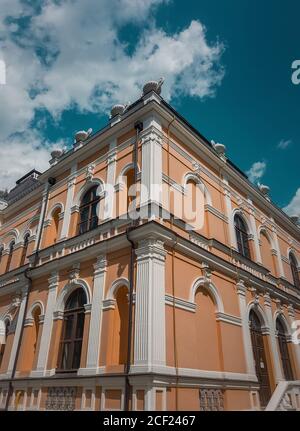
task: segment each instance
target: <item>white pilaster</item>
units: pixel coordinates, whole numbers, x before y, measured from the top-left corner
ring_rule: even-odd
[[[32,371],[31,376],[35,377],[39,377],[45,375],[51,338],[52,329],[53,325],[53,313],[55,309],[56,300],[59,277],[57,272],[53,272],[48,280],[49,284],[48,291],[48,296],[47,303],[42,331],[40,346],[38,354],[37,366],[36,370]]]
[[[252,375],[256,375],[254,363],[254,360],[252,347],[251,336],[249,326],[249,320],[247,311],[246,296],[246,287],[241,279],[236,285],[239,303],[240,313],[242,324],[243,343],[245,356],[246,361],[247,373]]]
[[[278,266],[280,277],[285,278],[284,268],[283,265],[281,257],[281,253],[278,238],[277,231],[274,225],[272,228],[274,240],[275,245],[275,249],[277,253],[277,258]]]
[[[226,214],[228,218],[228,222],[229,236],[230,246],[236,248],[236,240],[235,233],[232,216],[232,210],[231,195],[230,190],[228,186],[228,181],[225,179],[223,179],[224,185],[224,196],[225,202]]]
[[[111,141],[109,148],[109,154],[107,160],[107,171],[106,188],[106,192],[104,208],[104,214],[103,219],[106,220],[110,219],[114,217],[114,195],[115,197],[114,188],[116,175],[117,153],[116,154],[117,140],[115,139]]]
[[[274,371],[276,382],[277,383],[282,380],[284,380],[284,378],[280,364],[281,360],[279,356],[279,354],[277,344],[275,333],[275,329],[274,322],[272,314],[271,300],[270,296],[267,292],[264,296],[264,302],[265,310],[268,322],[270,337],[271,350],[273,359],[274,367]]]
[[[104,297],[105,283],[107,268],[107,262],[105,256],[99,256],[95,265],[94,266],[94,282],[92,302],[90,326],[88,344],[87,359],[87,363],[85,373],[86,375],[86,371],[90,370],[91,373],[95,373],[98,367],[100,346],[101,333],[102,319],[102,305]]]
[[[163,137],[161,125],[156,117],[153,116],[144,121],[144,129],[141,134],[142,142],[142,165],[141,182],[142,186],[141,193],[141,206],[151,202],[155,202],[161,205],[162,195],[162,149]]]
[[[139,242],[138,248],[136,249],[137,263],[136,296],[135,309],[135,330],[134,367],[146,371],[150,371],[155,367],[165,366],[166,358],[165,311],[165,260],[166,252],[163,246],[163,242],[154,238],[150,238]]]
[[[262,264],[262,259],[261,254],[259,241],[256,224],[255,217],[255,211],[252,205],[252,202],[249,198],[248,201],[250,204],[250,208],[249,213],[250,213],[249,217],[251,226],[251,230],[253,235],[255,251],[256,258],[256,262],[260,264]]]
[[[21,292],[21,301],[19,306],[17,322],[14,337],[7,370],[7,375],[11,377],[12,373],[16,356],[22,326],[25,309],[26,300],[28,293],[28,287]]]
[[[47,193],[49,186],[48,182],[45,186],[42,196],[42,203],[40,212],[39,221],[36,234],[36,239],[34,249],[35,251],[38,245],[37,242],[41,234],[41,230],[43,229],[42,222],[43,224],[43,216],[46,210],[47,204]]]
[[[63,223],[61,231],[60,240],[61,241],[67,238],[68,236],[70,223],[71,213],[71,208],[73,203],[74,197],[75,186],[76,180],[76,176],[75,178],[77,168],[77,164],[76,164],[72,166],[71,170],[71,174],[68,180],[68,184],[67,195],[64,213]]]

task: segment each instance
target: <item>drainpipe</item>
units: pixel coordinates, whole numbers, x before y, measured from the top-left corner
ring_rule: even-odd
[[[7,411],[9,407],[10,400],[13,393],[13,382],[15,379],[15,377],[20,350],[24,331],[24,327],[27,313],[29,298],[30,293],[32,288],[32,278],[28,275],[32,269],[34,269],[38,261],[38,257],[41,241],[43,226],[46,214],[47,205],[50,189],[56,182],[56,179],[52,177],[49,177],[47,186],[44,210],[42,214],[41,227],[37,241],[37,245],[35,253],[32,267],[26,269],[24,275],[28,282],[28,287],[24,311],[22,318],[22,322],[21,329],[18,341],[11,377],[9,381],[9,386],[5,406],[4,410]]]
[[[135,247],[135,245],[129,236],[130,232],[134,230],[138,223],[138,218],[133,220],[132,221],[131,225],[126,231],[126,235],[127,239],[131,246],[130,262],[129,273],[129,298],[128,333],[127,354],[127,358],[125,366],[125,373],[126,379],[125,383],[124,406],[124,411],[129,411],[129,404],[131,396],[131,386],[129,378],[130,367],[131,363],[132,345],[132,334],[133,312],[133,302],[134,280]],[[143,129],[143,123],[138,121],[135,125],[136,135],[134,146],[134,184],[137,185],[137,178],[138,170],[137,172],[138,152],[138,142],[139,134]],[[135,197],[135,211],[136,209],[136,195]]]

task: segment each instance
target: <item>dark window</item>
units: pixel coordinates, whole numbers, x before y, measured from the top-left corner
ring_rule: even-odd
[[[97,194],[97,187],[99,186],[95,186],[88,190],[88,191],[84,196],[81,203],[80,210],[79,233],[80,234],[84,233],[93,229],[97,227],[98,224],[97,209],[100,198]]]
[[[249,318],[250,322],[250,330],[252,346],[254,361],[255,369],[258,381],[260,387],[259,392],[261,406],[264,407],[267,405],[271,396],[271,392],[269,376],[264,342],[261,325],[260,321],[257,315],[251,310]]]
[[[60,344],[59,360],[58,372],[76,372],[80,366],[81,352],[83,336],[84,322],[85,313],[84,306],[86,302],[86,295],[82,289],[77,289],[69,297],[65,306],[64,319]]]
[[[278,343],[282,364],[285,380],[290,381],[294,380],[291,363],[290,360],[286,335],[285,329],[283,323],[278,318],[276,321],[276,327],[278,338]]]
[[[8,320],[6,320],[5,325],[5,343],[2,344],[0,348],[0,368],[1,366],[2,360],[4,355],[6,343],[7,343],[7,337],[9,333],[10,325],[10,321]]]
[[[237,241],[238,251],[244,256],[249,259],[251,259],[250,249],[249,245],[247,229],[245,223],[242,218],[238,215],[236,215],[234,219],[236,237]]]
[[[292,254],[290,254],[290,265],[292,273],[293,281],[296,288],[300,289],[300,283],[298,270],[297,263],[295,256]]]
[[[3,246],[0,246],[0,264],[2,259],[3,253],[3,248],[4,250]]]
[[[9,248],[9,253],[6,266],[6,271],[7,273],[10,269],[11,262],[14,248],[15,242],[16,241],[11,241]]]
[[[24,241],[22,253],[21,258],[20,266],[24,265],[27,254],[29,239],[30,235],[28,232],[24,237]]]

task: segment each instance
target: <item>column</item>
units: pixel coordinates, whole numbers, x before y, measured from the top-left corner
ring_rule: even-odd
[[[154,202],[161,205],[162,195],[162,186],[163,182],[162,177],[162,147],[163,137],[161,124],[159,122],[153,115],[144,122],[144,129],[141,134],[142,142],[142,162],[141,183],[142,187],[141,194],[141,206],[150,202]]]
[[[256,256],[256,262],[260,264],[262,264],[262,259],[261,254],[259,241],[257,231],[255,216],[255,211],[252,205],[252,201],[249,199],[248,198],[249,205],[250,203],[249,213],[250,215],[249,216],[251,227],[252,232],[254,241],[255,252]]]
[[[246,361],[247,373],[254,376],[256,375],[254,363],[253,352],[252,347],[251,336],[249,326],[249,322],[247,310],[246,295],[246,287],[241,279],[236,285],[239,303],[240,314],[242,323],[243,342],[245,357]]]
[[[42,331],[40,346],[38,354],[37,365],[36,370],[32,371],[31,376],[34,377],[40,377],[45,375],[47,364],[50,343],[53,323],[53,313],[55,308],[59,278],[58,272],[53,272],[48,280],[49,284],[48,291],[48,296],[47,303]]]
[[[43,228],[42,224],[43,218],[43,214],[45,213],[47,205],[47,193],[49,186],[48,182],[45,186],[42,196],[42,203],[40,213],[39,221],[36,234],[36,239],[35,243],[34,250],[35,251],[38,245],[37,242],[41,234],[41,232]]]
[[[75,176],[77,168],[77,164],[76,164],[72,166],[71,170],[71,174],[68,180],[68,185],[66,202],[65,206],[64,213],[63,223],[60,236],[60,242],[68,237],[69,229],[71,214],[71,208],[73,203],[75,187],[76,180],[76,176]]]
[[[281,361],[279,355],[275,333],[275,329],[274,322],[272,314],[272,309],[271,305],[272,305],[271,299],[269,293],[264,294],[264,304],[269,328],[270,336],[270,340],[273,366],[274,368],[274,372],[275,378],[277,383],[282,380],[284,380],[284,378],[281,367]]]
[[[226,213],[228,220],[229,240],[230,242],[229,246],[236,248],[236,239],[235,234],[232,217],[232,210],[231,195],[230,190],[228,184],[228,180],[224,178],[223,180],[224,186],[223,184],[224,190],[224,197],[225,201]]]
[[[140,241],[136,250],[137,260],[136,294],[135,311],[135,327],[134,368],[145,372],[154,370],[158,371],[158,367],[164,367],[166,362],[166,355],[165,314],[165,260],[166,252],[163,246],[163,242],[154,238],[151,238]]]
[[[27,287],[23,289],[22,288],[20,300],[19,298],[15,299],[15,306],[19,306],[18,317],[15,332],[9,360],[7,371],[7,375],[11,377],[14,365],[14,364],[16,357],[17,350],[22,327],[25,310],[26,301],[28,293],[28,286],[25,286]]]
[[[103,219],[106,220],[110,219],[114,217],[114,203],[115,189],[114,189],[116,173],[116,166],[117,152],[116,154],[117,140],[115,139],[111,141],[109,148],[109,154],[107,160],[107,171],[106,188],[106,192],[104,208],[104,214]]]
[[[99,362],[99,356],[101,335],[102,317],[102,309],[104,296],[107,267],[106,256],[99,256],[95,265],[94,266],[94,279],[93,294],[91,308],[91,315],[89,335],[88,343],[87,358],[86,370],[81,370],[81,374],[96,374]]]

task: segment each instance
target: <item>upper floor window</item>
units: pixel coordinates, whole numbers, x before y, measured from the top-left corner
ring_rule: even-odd
[[[300,289],[300,281],[299,277],[298,268],[297,262],[295,256],[291,253],[290,252],[289,261],[290,259],[290,264],[293,280],[293,282],[296,288]]]
[[[0,264],[2,259],[4,247],[2,246],[0,246]]]
[[[5,342],[1,344],[0,349],[0,368],[1,366],[2,360],[4,355],[6,343],[7,343],[7,339],[10,327],[10,321],[7,319],[5,322]]]
[[[251,259],[250,246],[249,248],[248,234],[246,225],[244,221],[241,216],[237,214],[234,218],[234,222],[236,237],[238,249],[239,253],[240,253],[244,256],[249,259]]]
[[[11,262],[14,248],[15,244],[15,241],[14,240],[12,241],[11,242],[9,246],[9,251],[6,267],[6,271],[7,273],[10,269]]]
[[[98,223],[97,209],[100,198],[97,194],[97,190],[98,186],[94,186],[87,191],[84,196],[81,202],[80,209],[80,213],[79,230],[78,228],[79,234],[84,233],[93,229],[97,227]]]
[[[61,209],[58,209],[53,213],[52,218],[53,225],[52,234],[52,238],[51,238],[53,243],[56,243],[58,238],[59,226],[59,222],[61,213]]]
[[[74,291],[69,297],[65,305],[64,320],[60,345],[59,362],[59,371],[77,371],[80,366],[81,352],[82,347],[85,313],[84,304],[86,304],[86,296],[84,290],[79,288]]]
[[[24,241],[22,253],[21,258],[20,266],[24,265],[27,254],[29,241],[30,234],[28,232],[24,237]]]

